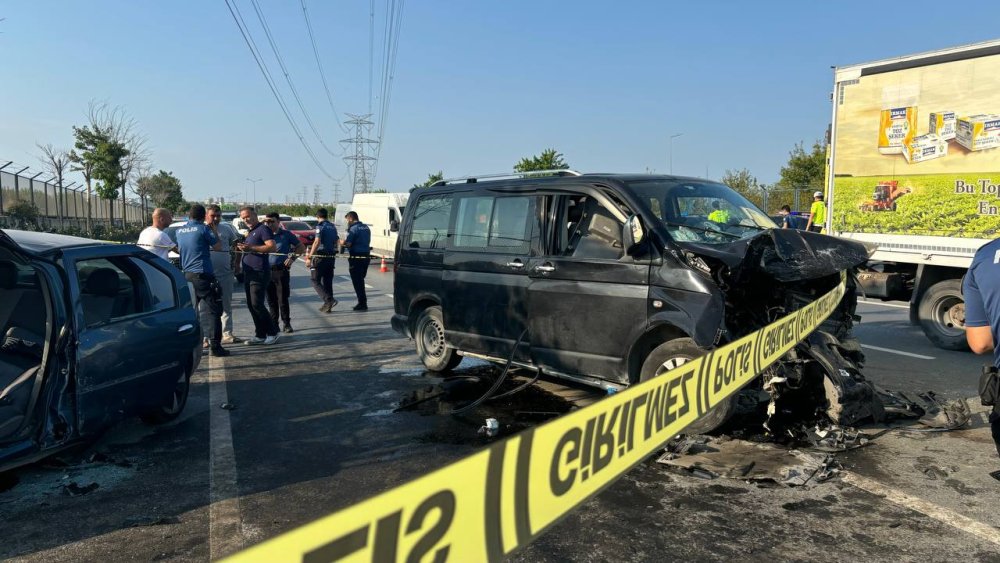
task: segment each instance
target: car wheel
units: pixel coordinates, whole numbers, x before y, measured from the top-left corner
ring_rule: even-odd
[[[707,352],[696,345],[691,338],[678,338],[659,345],[646,358],[640,371],[640,382],[648,381],[705,354]],[[685,434],[702,434],[710,432],[723,425],[732,415],[736,409],[738,393],[722,401],[697,420],[684,429]]]
[[[462,359],[454,348],[448,347],[445,339],[443,317],[441,307],[433,306],[424,310],[417,319],[414,332],[417,352],[422,362],[429,370],[438,372],[449,371],[458,365]]]
[[[175,419],[179,416],[185,407],[189,395],[190,383],[190,374],[188,370],[184,369],[176,381],[169,398],[160,405],[151,409],[142,415],[141,419],[148,424],[162,424]]]
[[[969,349],[965,334],[965,309],[964,300],[961,293],[961,279],[951,279],[939,282],[930,287],[922,297],[919,304],[918,312],[921,328],[929,340],[936,346],[943,349],[960,351]]]

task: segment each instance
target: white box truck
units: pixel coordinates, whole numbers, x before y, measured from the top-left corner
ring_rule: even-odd
[[[828,209],[825,232],[877,245],[866,270],[860,274],[859,290],[872,299],[909,301],[911,323],[918,324],[934,345],[951,350],[966,349],[964,330],[965,311],[960,284],[978,247],[997,237],[1000,225],[1000,39],[975,44],[836,68],[826,190]]]
[[[371,253],[375,256],[393,258],[401,220],[409,193],[368,193],[355,195],[351,204],[351,209],[358,214],[360,220],[371,228]],[[347,234],[346,228],[340,234],[341,238],[346,238]],[[343,217],[338,208],[338,216]]]

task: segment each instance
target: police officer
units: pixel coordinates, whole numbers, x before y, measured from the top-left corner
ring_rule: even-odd
[[[818,233],[821,233],[825,223],[826,205],[823,199],[823,192],[817,191],[814,194],[814,201],[811,206],[810,211],[810,216],[806,226],[806,230]]]
[[[963,295],[965,302],[965,321],[967,341],[972,351],[978,354],[993,353],[993,367],[1000,368],[1000,304],[1000,238],[981,247],[976,253],[963,283]],[[996,401],[989,416],[992,435],[999,455],[1000,453],[1000,401]]]
[[[316,216],[319,221],[316,227],[316,236],[311,247],[307,250],[305,258],[311,269],[311,281],[316,292],[324,300],[320,308],[320,312],[330,313],[339,302],[333,297],[333,283],[335,259],[339,237],[336,227],[328,219],[328,213],[325,208],[321,208],[316,211]]]
[[[230,355],[221,345],[222,327],[221,319],[222,309],[222,291],[215,277],[211,257],[211,250],[220,250],[221,246],[215,225],[205,225],[206,210],[204,206],[196,204],[189,209],[189,222],[178,228],[176,232],[177,244],[180,256],[181,267],[187,280],[192,283],[195,291],[196,307],[201,317],[202,326],[207,329],[210,346],[210,355],[219,357]]]
[[[358,311],[367,311],[367,298],[365,288],[365,278],[369,269],[371,232],[368,226],[360,221],[357,212],[351,211],[345,215],[348,225],[348,234],[342,245],[349,250],[349,271],[353,286],[359,303],[352,309]]]
[[[279,213],[272,212],[266,215],[264,222],[272,231],[276,247],[275,253],[269,256],[271,275],[270,282],[267,289],[267,302],[272,321],[277,325],[280,316],[283,326],[283,332],[292,334],[293,330],[290,324],[289,298],[290,294],[290,269],[299,254],[304,253],[305,247],[296,235],[281,226]]]

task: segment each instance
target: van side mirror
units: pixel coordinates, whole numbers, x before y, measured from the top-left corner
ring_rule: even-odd
[[[398,232],[399,230],[399,221],[395,219],[394,219],[390,221],[390,232]]]
[[[645,240],[645,235],[641,220],[637,215],[630,215],[623,228],[623,235],[622,239],[626,250],[626,254],[631,256],[639,253]]]

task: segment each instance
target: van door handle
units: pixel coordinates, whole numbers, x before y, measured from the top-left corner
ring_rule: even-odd
[[[188,323],[183,325],[179,327],[177,332],[183,334],[190,332],[195,328],[193,324]]]
[[[549,263],[544,263],[546,264],[539,265],[535,267],[535,270],[539,272],[548,273],[555,271],[555,267]]]
[[[525,264],[521,261],[516,259],[515,261],[505,263],[507,267],[509,267],[513,268],[518,269],[524,268]]]

